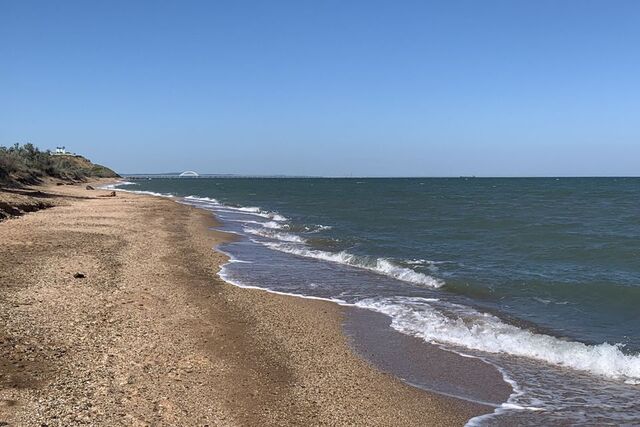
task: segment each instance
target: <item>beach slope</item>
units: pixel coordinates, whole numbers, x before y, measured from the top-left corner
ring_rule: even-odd
[[[226,256],[211,249],[228,237],[209,228],[215,225],[209,213],[162,198],[118,192],[116,197],[98,197],[108,192],[85,190],[84,186],[43,187],[54,207],[0,222],[0,425],[462,425],[471,417],[486,412],[488,408],[417,390],[390,375],[379,372],[353,353],[342,331],[342,308],[332,303],[277,295],[257,290],[239,289],[220,280],[216,275]]]

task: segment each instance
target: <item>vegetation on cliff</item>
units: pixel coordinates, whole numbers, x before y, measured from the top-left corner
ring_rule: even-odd
[[[28,143],[23,145],[18,144],[8,147],[0,146],[0,185],[38,184],[47,178],[53,178],[65,181],[84,181],[88,178],[114,178],[120,176],[112,170],[104,166],[93,163],[89,160],[79,155],[56,155],[48,151],[41,151],[32,144]]]

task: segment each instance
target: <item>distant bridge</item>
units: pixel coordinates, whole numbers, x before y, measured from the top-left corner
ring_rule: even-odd
[[[289,176],[285,175],[249,175],[227,174],[199,174],[193,171],[186,171],[182,173],[176,172],[152,174],[123,174],[123,177],[129,180],[143,180],[160,178],[165,179],[177,179],[182,177],[207,178],[214,178],[218,179],[227,178],[249,178],[260,179],[283,178],[321,178],[317,176],[301,176],[293,175]]]

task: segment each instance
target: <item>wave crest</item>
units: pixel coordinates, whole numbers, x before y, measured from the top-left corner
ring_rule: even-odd
[[[573,341],[566,341],[552,336],[536,333],[505,323],[493,315],[478,312],[470,308],[451,304],[447,306],[447,316],[441,312],[431,304],[412,298],[384,298],[359,301],[356,306],[369,309],[389,315],[392,319],[392,327],[401,332],[422,338],[427,341],[449,344],[490,353],[501,353],[530,358],[560,366],[588,372],[612,379],[622,380],[630,384],[637,384],[640,380],[640,355],[626,355],[621,350],[622,345],[605,343],[597,345],[589,345]],[[459,315],[452,314],[458,310]]]
[[[285,242],[300,243],[304,243],[307,241],[299,236],[289,233],[276,231],[268,229],[258,229],[249,227],[245,227],[243,231],[248,232],[247,233],[271,239],[278,240]]]
[[[263,242],[263,244],[272,249],[291,254],[343,264],[371,271],[391,277],[403,281],[432,288],[439,288],[445,283],[435,278],[395,264],[390,260],[383,258],[372,260],[368,258],[355,255],[344,251],[340,252],[329,252],[311,249],[305,247],[288,244],[268,242]]]

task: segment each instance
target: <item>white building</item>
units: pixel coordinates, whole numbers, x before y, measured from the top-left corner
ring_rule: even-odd
[[[74,154],[74,153],[67,151],[65,146],[58,146],[60,147],[56,147],[55,152],[52,154],[57,155],[68,155],[73,156]]]

